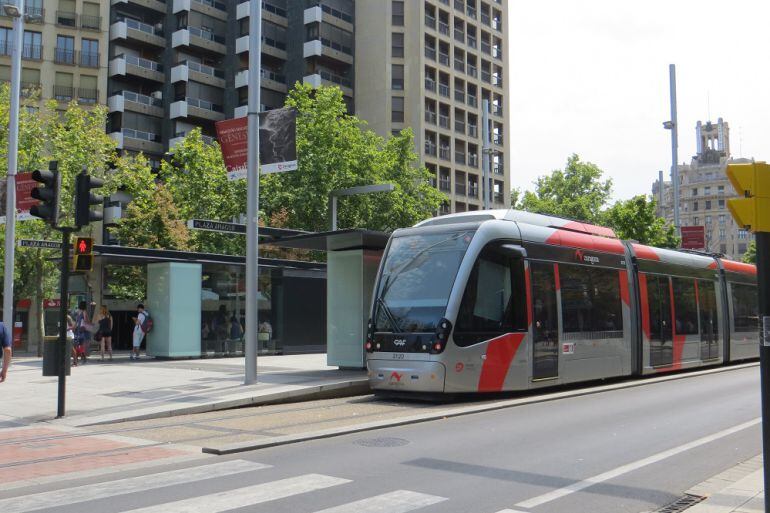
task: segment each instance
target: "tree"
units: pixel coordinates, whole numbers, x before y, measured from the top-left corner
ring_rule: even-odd
[[[412,131],[406,130],[386,140],[366,128],[364,123],[354,116],[347,114],[341,91],[335,87],[313,87],[298,83],[290,93],[286,105],[298,109],[297,128],[297,149],[299,170],[265,176],[261,180],[260,206],[268,217],[279,212],[285,212],[288,225],[294,228],[316,231],[329,230],[328,197],[332,190],[372,184],[392,183],[396,186],[393,192],[340,198],[338,221],[339,227],[366,227],[371,229],[388,230],[402,226],[407,226],[432,215],[438,208],[444,197],[429,184],[430,173],[424,167],[418,167]]]
[[[663,248],[675,248],[679,246],[680,240],[673,225],[669,224],[662,218],[656,215],[656,202],[645,195],[638,195],[628,200],[618,201],[601,215],[603,223],[612,228],[620,238],[634,240],[640,243]]]
[[[742,259],[744,263],[756,264],[756,241],[752,240],[749,245],[745,254],[744,254]]]
[[[203,141],[199,128],[195,128],[181,142],[175,146],[173,158],[161,164],[160,178],[177,209],[173,215],[183,222],[192,219],[207,219],[225,221],[235,220],[246,210],[246,180],[228,180],[220,148],[217,144],[208,144]],[[245,254],[245,238],[221,233],[195,231],[189,233],[189,249],[210,253]]]
[[[597,224],[601,222],[601,210],[610,198],[612,187],[612,179],[601,180],[603,172],[598,166],[589,162],[582,162],[577,154],[573,154],[568,160],[564,170],[555,170],[549,175],[538,178],[535,184],[535,191],[526,191],[516,203],[512,203],[512,207],[532,212],[568,218]],[[511,197],[519,198],[518,190]]]

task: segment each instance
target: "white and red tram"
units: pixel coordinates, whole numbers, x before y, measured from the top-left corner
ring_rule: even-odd
[[[611,229],[511,209],[441,216],[393,233],[380,266],[373,299],[366,348],[370,385],[377,391],[438,393],[493,392],[527,389],[622,376],[646,375],[758,357],[758,311],[755,266],[707,255],[655,248],[618,239]]]

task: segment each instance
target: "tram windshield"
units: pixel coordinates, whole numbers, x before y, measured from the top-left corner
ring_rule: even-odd
[[[473,229],[455,232],[448,232],[397,237],[392,240],[384,262],[375,304],[375,330],[390,332],[423,332],[434,331],[438,322],[444,316],[452,286],[459,267],[474,233]]]

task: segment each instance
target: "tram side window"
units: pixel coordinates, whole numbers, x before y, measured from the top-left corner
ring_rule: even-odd
[[[718,326],[718,315],[715,284],[713,281],[698,280],[698,293],[702,341],[711,337],[718,338],[719,331]]]
[[[613,338],[622,336],[623,324],[620,291],[619,273],[615,270],[563,264],[559,264],[562,298],[562,313],[564,332],[595,332],[603,334],[599,338]]]
[[[670,323],[671,316],[670,305],[670,299],[669,278],[667,277],[652,275],[646,275],[648,296],[648,303],[650,323],[650,338],[654,341],[670,341],[672,333]]]
[[[691,335],[699,333],[698,320],[698,314],[695,290],[695,281],[691,279],[681,278],[672,278],[675,316],[675,332],[679,335]]]
[[[758,303],[757,288],[753,285],[731,283],[731,285],[735,332],[753,332],[759,330]]]
[[[513,331],[527,330],[526,293],[524,283],[523,259],[513,257],[497,244],[484,249],[475,264],[468,281],[458,315],[454,333],[454,342],[460,346],[468,346]]]

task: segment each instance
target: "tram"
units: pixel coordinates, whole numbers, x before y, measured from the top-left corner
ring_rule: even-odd
[[[394,232],[384,253],[374,290],[365,346],[370,384],[376,392],[463,393],[523,390],[613,377],[650,375],[759,357],[756,267],[707,254],[655,248],[619,239],[611,229],[512,209],[440,216]]]

